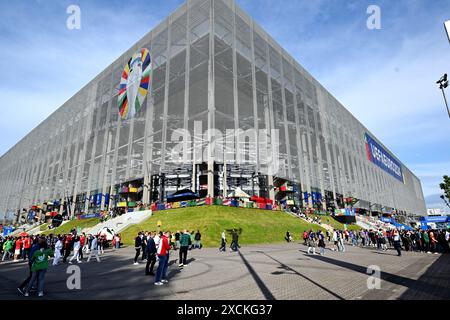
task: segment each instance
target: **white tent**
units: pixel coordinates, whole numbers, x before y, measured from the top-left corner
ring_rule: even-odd
[[[251,197],[246,193],[239,187],[238,186],[235,190],[228,195],[228,198],[244,198],[248,199]]]

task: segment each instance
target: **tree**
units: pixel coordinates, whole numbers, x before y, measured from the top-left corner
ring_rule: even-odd
[[[449,203],[450,201],[450,177],[446,175],[443,177],[444,181],[444,182],[440,184],[440,188],[442,189],[444,193],[445,194],[440,197],[446,202],[447,206],[449,206],[450,207]]]

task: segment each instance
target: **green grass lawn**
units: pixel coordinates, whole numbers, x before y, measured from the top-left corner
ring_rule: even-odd
[[[96,225],[100,222],[100,218],[93,218],[91,219],[73,220],[64,224],[59,227],[55,229],[47,230],[41,234],[48,235],[52,233],[53,235],[64,234],[70,233],[70,232],[73,228],[77,228],[79,227],[82,229],[86,228],[90,228]]]
[[[307,215],[311,218],[317,217],[320,218],[322,223],[327,224],[329,225],[335,229],[340,230],[344,230],[344,224],[336,220],[331,216],[320,215],[314,214]],[[357,231],[362,229],[358,226],[354,224],[347,224],[347,230],[352,231]]]
[[[205,247],[220,247],[221,234],[223,230],[241,229],[241,233],[239,237],[239,243],[246,244],[259,244],[283,242],[286,232],[289,230],[295,241],[299,241],[301,233],[305,230],[312,229],[316,231],[321,228],[315,225],[309,224],[300,219],[291,216],[283,212],[220,206],[205,206],[203,207],[197,207],[185,208],[154,212],[153,216],[140,224],[131,226],[122,232],[121,235],[124,243],[128,245],[134,245],[134,239],[139,231],[153,231],[158,230],[157,224],[160,220],[162,224],[162,230],[169,230],[173,232],[185,230],[193,231],[199,230],[202,235],[202,242]],[[231,242],[231,237],[228,233],[228,246]]]

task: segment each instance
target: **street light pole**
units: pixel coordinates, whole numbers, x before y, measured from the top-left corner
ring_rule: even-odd
[[[450,111],[447,101],[444,89],[445,88],[441,86],[441,88],[443,95],[445,103],[449,117],[450,119]]]
[[[445,75],[436,82],[438,85],[439,83],[439,88],[440,88],[443,94],[444,100],[447,110],[450,119],[450,111],[446,97],[444,89],[448,87],[449,83],[448,79],[447,78],[447,74],[443,74]]]

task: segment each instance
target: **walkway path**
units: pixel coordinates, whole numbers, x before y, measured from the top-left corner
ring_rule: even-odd
[[[154,287],[153,278],[144,276],[144,264],[133,266],[134,248],[125,248],[115,252],[110,250],[103,256],[100,264],[93,262],[79,264],[82,274],[82,289],[73,291],[67,289],[67,265],[51,267],[47,274],[46,285],[47,299],[198,299],[202,300],[229,299],[335,299],[450,299],[450,255],[430,255],[406,252],[399,258],[391,251],[379,253],[374,250],[351,247],[347,247],[347,252],[342,253],[327,251],[325,256],[317,256],[305,255],[306,247],[297,243],[275,245],[264,245],[244,247],[240,253],[220,253],[214,249],[192,250],[188,254],[189,264],[182,270],[178,270],[176,258],[179,252],[172,252],[169,273],[170,284],[162,287]],[[26,264],[0,263],[0,299],[26,299],[17,293],[16,286],[27,274]],[[369,290],[367,286],[367,267],[375,264],[381,268],[381,290]]]

